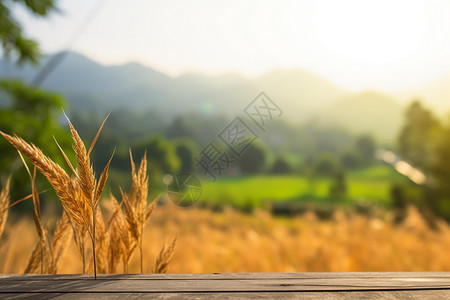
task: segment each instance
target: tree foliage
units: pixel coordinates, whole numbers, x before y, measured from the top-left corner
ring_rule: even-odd
[[[342,170],[338,170],[333,174],[331,183],[329,189],[329,193],[330,197],[336,200],[343,200],[345,197],[347,193],[347,185],[346,181],[345,174]]]
[[[314,164],[313,171],[315,175],[320,176],[332,176],[336,171],[340,169],[339,161],[338,160],[335,154],[330,152],[321,152],[316,158],[314,162]]]
[[[291,166],[288,162],[284,157],[278,157],[274,162],[270,170],[270,173],[275,174],[288,174],[292,172],[292,170]]]
[[[155,135],[138,140],[132,143],[133,153],[135,157],[142,157],[147,150],[148,155],[148,163],[150,170],[150,178],[162,178],[163,175],[168,174],[175,174],[179,171],[180,165],[180,161],[176,154],[175,145],[160,135]]]
[[[0,130],[18,135],[36,144],[48,155],[62,163],[59,150],[52,138],[53,135],[64,148],[70,147],[70,139],[63,129],[59,121],[65,101],[57,94],[32,87],[18,80],[2,79],[0,83]],[[56,10],[55,0],[0,0],[0,42],[4,58],[13,58],[19,64],[30,63],[37,64],[40,56],[40,51],[37,42],[30,38],[26,37],[21,26],[11,10],[19,5],[23,7],[35,16],[43,17]],[[16,152],[4,140],[0,140],[0,150],[2,154],[0,158],[0,177],[4,177],[11,173],[15,173],[22,165]],[[15,174],[12,189],[12,195],[19,196],[29,192],[28,179],[24,171],[23,173]],[[37,184],[41,184],[39,178]]]
[[[429,147],[429,153],[426,153],[430,156],[428,160],[429,162],[427,169],[429,176],[432,176],[432,183],[443,193],[450,199],[450,188],[449,184],[450,180],[450,116],[448,121],[442,126],[440,126],[439,132],[434,136],[434,140]]]
[[[414,166],[423,170],[427,170],[430,164],[430,160],[432,157],[432,145],[440,130],[440,121],[435,117],[431,111],[426,108],[417,100],[412,102],[406,110],[404,125],[399,136],[398,146],[400,155]]]
[[[365,163],[367,165],[373,162],[375,155],[376,145],[374,140],[372,136],[367,134],[365,134],[358,137],[357,138],[355,142],[355,146],[356,150],[360,153],[361,158]]]
[[[443,216],[450,219],[450,189],[449,185],[450,179],[450,118],[444,123],[434,115],[430,110],[425,107],[418,101],[414,101],[406,110],[404,126],[399,137],[399,151],[402,156],[415,167],[426,173],[427,180],[422,190],[422,198],[421,203],[425,203],[427,209],[438,215]]]
[[[5,132],[18,135],[23,138],[35,144],[43,150],[46,154],[51,156],[59,164],[66,165],[55,142],[53,136],[64,149],[70,149],[71,145],[70,137],[60,124],[59,118],[65,105],[64,100],[58,95],[54,93],[38,89],[31,88],[22,82],[13,80],[2,80],[0,84],[1,93],[0,97],[1,101],[9,104],[0,108],[0,129]],[[0,170],[2,177],[6,177],[10,173],[14,173],[23,166],[16,151],[2,138],[0,141]],[[14,184],[13,194],[21,195],[28,192],[28,178],[25,172],[23,172],[14,176]]]
[[[4,55],[7,56],[16,56],[18,64],[29,62],[37,64],[40,53],[39,47],[37,42],[25,36],[22,28],[11,12],[12,7],[17,4],[21,4],[23,6],[34,15],[44,17],[50,12],[56,10],[55,0],[18,0],[12,1],[4,0],[0,0],[0,39]]]
[[[262,146],[254,142],[254,143],[250,144],[247,149],[243,152],[242,156],[236,161],[241,171],[245,174],[255,174],[262,171],[266,167],[267,157],[267,150]]]
[[[175,152],[180,161],[180,172],[189,173],[194,173],[195,169],[194,157],[198,154],[198,150],[194,142],[186,138],[182,138],[184,139],[179,139],[175,141],[176,145],[175,146]]]

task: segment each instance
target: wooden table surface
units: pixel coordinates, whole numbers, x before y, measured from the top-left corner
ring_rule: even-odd
[[[430,272],[368,273],[235,273],[213,274],[155,274],[133,275],[99,275],[97,280],[93,280],[93,275],[28,275],[0,274],[0,299],[155,299],[214,299],[218,298],[225,299],[450,299],[450,272]]]

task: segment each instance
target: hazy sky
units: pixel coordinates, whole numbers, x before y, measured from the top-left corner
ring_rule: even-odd
[[[322,76],[340,86],[354,90],[373,88],[388,92],[398,92],[430,81],[442,75],[450,74],[450,1],[378,0],[310,0],[270,0],[191,0],[59,0],[62,12],[45,19],[36,19],[18,9],[14,11],[30,36],[36,38],[45,52],[53,52],[64,49],[73,35],[79,30],[92,8],[97,5],[95,18],[87,24],[84,31],[70,45],[73,49],[105,64],[117,64],[132,61],[137,61],[172,75],[190,71],[216,74],[230,71],[254,76],[275,68],[302,68]]]

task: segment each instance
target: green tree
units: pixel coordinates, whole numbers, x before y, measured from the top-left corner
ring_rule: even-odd
[[[69,137],[63,130],[58,121],[65,103],[63,99],[56,94],[30,87],[19,81],[4,79],[0,81],[0,101],[3,105],[0,109],[0,130],[10,133],[14,133],[39,146],[48,155],[57,161],[60,156],[60,152],[52,138],[53,135],[64,148],[70,147]],[[13,8],[18,5],[22,6],[35,16],[44,17],[49,13],[56,10],[55,0],[18,0],[12,1],[0,0],[0,42],[4,58],[14,59],[18,64],[30,63],[37,64],[41,54],[37,42],[25,36],[22,28],[12,12]],[[2,154],[0,158],[0,177],[4,177],[10,173],[14,173],[22,166],[17,153],[6,141],[0,139],[0,150]],[[19,197],[25,193],[29,193],[29,182],[26,172],[14,174],[11,194],[15,197]],[[44,182],[38,178],[38,186]],[[62,163],[62,158],[58,161]]]
[[[136,159],[141,158],[147,150],[150,184],[162,185],[161,178],[166,174],[176,174],[180,168],[180,160],[176,154],[174,144],[160,135],[156,135],[135,141],[132,144],[133,157]]]
[[[328,152],[323,152],[316,157],[314,162],[313,169],[314,175],[325,176],[332,176],[339,168],[339,163],[337,158],[335,154]]]
[[[355,149],[351,148],[350,149],[346,149],[340,156],[340,161],[342,165],[345,169],[353,169],[357,168],[361,166],[363,161],[361,153]]]
[[[333,174],[329,192],[330,197],[337,200],[341,200],[344,199],[347,193],[347,187],[345,174],[342,170],[338,170]]]
[[[64,149],[71,149],[71,138],[59,123],[59,118],[65,105],[64,100],[57,94],[41,90],[30,88],[20,81],[8,80],[4,80],[0,82],[0,88],[2,92],[0,99],[8,102],[8,105],[0,109],[0,130],[10,134],[16,134],[26,140],[35,144],[54,160],[64,166],[65,162],[53,138],[54,137]],[[23,166],[17,153],[6,140],[0,139],[0,173],[2,177],[6,177],[10,173],[15,173]],[[25,193],[29,193],[29,180],[25,172],[22,172],[13,176],[14,184],[12,194],[16,197]],[[69,156],[71,151],[66,151]],[[41,183],[46,182],[43,179]]]
[[[406,210],[409,202],[408,201],[405,196],[404,188],[401,184],[397,183],[396,183],[391,186],[391,187],[390,191],[392,204],[392,208],[394,215],[396,224],[397,223],[401,223],[399,222],[403,221],[406,216]]]
[[[427,178],[426,184],[421,189],[423,198],[419,201],[424,204],[424,209],[428,209],[436,214],[450,219],[450,189],[448,185],[450,178],[450,123],[442,124],[439,119],[435,117],[431,111],[423,107],[420,102],[415,101],[406,109],[406,115],[405,124],[399,138],[399,150],[402,156],[407,160],[415,167],[420,169],[426,174]]]
[[[189,125],[187,123],[185,119],[179,116],[174,119],[172,123],[168,128],[166,133],[169,138],[189,137],[193,135],[192,134],[189,129]]]
[[[267,158],[267,150],[263,146],[258,144],[254,142],[254,143],[250,144],[247,149],[243,152],[242,156],[236,161],[241,171],[246,174],[255,174],[263,171],[266,166]]]
[[[447,124],[443,127],[435,137],[431,148],[432,150],[432,157],[428,160],[430,161],[430,165],[428,169],[428,175],[432,177],[432,183],[437,190],[444,196],[450,198],[450,189],[449,185],[450,179],[450,116]]]
[[[365,165],[371,164],[374,160],[375,156],[376,145],[374,140],[372,136],[370,135],[361,135],[356,139],[355,143],[355,147],[356,149],[360,154],[362,161]]]
[[[288,163],[286,159],[282,157],[278,157],[273,164],[270,170],[270,173],[275,174],[288,174],[292,172],[292,168],[290,164]]]
[[[40,55],[40,51],[37,42],[25,36],[19,22],[14,17],[11,10],[14,5],[20,4],[33,14],[42,17],[46,16],[49,12],[56,11],[55,0],[18,0],[12,1],[4,0],[0,0],[0,39],[4,55],[8,57],[15,56],[19,64],[30,62],[36,64],[38,63],[38,58]]]
[[[398,144],[399,152],[404,158],[416,167],[426,171],[430,164],[430,160],[432,156],[432,147],[433,141],[439,132],[441,126],[439,120],[433,115],[431,111],[422,106],[421,102],[417,101],[412,102],[406,110],[404,124],[399,136]]]
[[[194,157],[198,154],[198,150],[194,142],[187,138],[183,138],[174,141],[175,145],[175,152],[178,157],[180,161],[180,172],[193,173],[195,168]]]

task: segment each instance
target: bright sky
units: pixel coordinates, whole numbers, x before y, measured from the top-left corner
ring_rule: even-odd
[[[370,88],[388,92],[397,92],[409,89],[450,73],[450,1],[440,0],[328,0],[166,0],[59,0],[62,13],[45,19],[36,19],[20,10],[16,10],[17,16],[25,26],[28,35],[37,39],[45,52],[54,52],[66,48],[68,41],[80,28],[92,8],[101,3],[94,18],[72,44],[71,48],[105,64],[117,64],[132,61],[137,61],[172,75],[176,75],[189,71],[211,73],[238,72],[252,77],[276,68],[301,68],[317,74],[347,89],[358,90]]]

